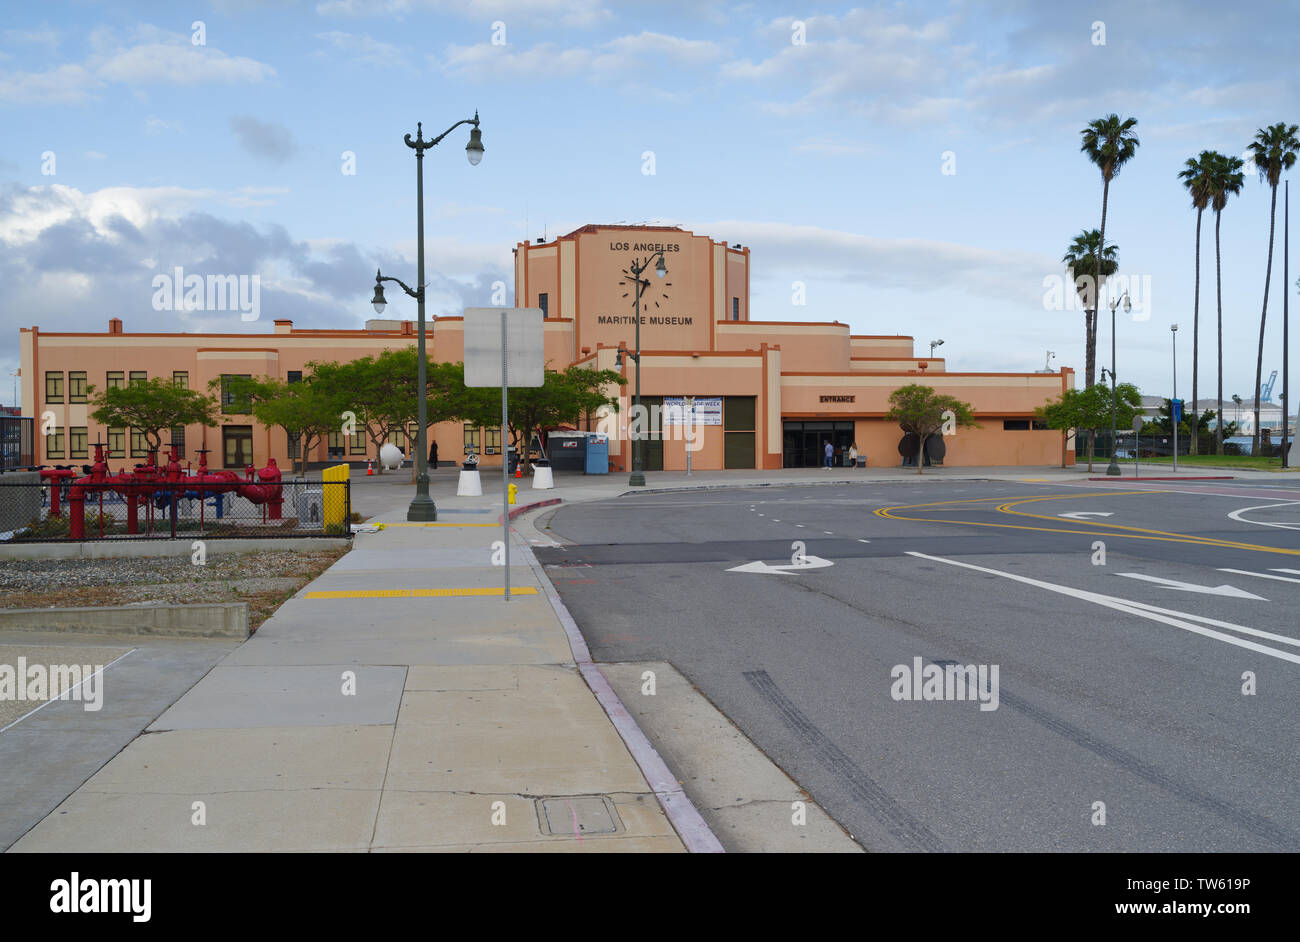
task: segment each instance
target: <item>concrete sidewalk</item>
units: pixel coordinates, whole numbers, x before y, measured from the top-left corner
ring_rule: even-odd
[[[496,497],[455,500],[434,526],[404,524],[410,487],[374,488],[365,498],[368,513],[383,498],[384,531],[357,534],[355,548],[285,605],[130,744],[13,846],[11,851],[682,851],[685,845],[654,794],[672,792],[676,782],[650,784],[576,665],[566,632],[515,536],[511,580],[520,593],[507,602],[501,596],[502,568],[492,564],[493,541],[501,538]],[[705,850],[712,835],[687,821],[686,835]],[[667,796],[678,816],[694,812],[678,791]]]

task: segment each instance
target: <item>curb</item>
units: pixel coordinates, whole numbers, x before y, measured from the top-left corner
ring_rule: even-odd
[[[1234,475],[1212,476],[1145,476],[1130,478],[1116,477],[1089,477],[1089,481],[1122,481],[1126,480],[1149,481],[1185,481],[1208,480],[1228,480],[1235,479]]]
[[[563,499],[558,497],[519,506],[509,511],[509,518],[512,520],[518,516],[536,509],[549,506],[557,505],[563,502]],[[498,525],[502,523],[501,515],[497,515],[497,521]]]
[[[525,544],[521,548],[566,632],[577,667],[621,737],[688,852],[693,853],[726,853],[724,848],[599,669],[591,660],[589,650],[579,628],[529,546]],[[561,502],[557,499],[521,507],[516,513]]]

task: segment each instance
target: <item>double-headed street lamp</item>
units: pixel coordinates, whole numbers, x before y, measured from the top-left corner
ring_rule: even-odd
[[[935,348],[944,344],[944,340],[942,339],[930,341],[930,358],[933,358]]]
[[[376,313],[382,314],[386,306],[382,282],[390,281],[400,285],[407,294],[417,300],[418,318],[417,351],[417,400],[418,404],[416,462],[416,493],[408,509],[408,521],[437,521],[437,508],[428,491],[429,483],[426,442],[427,408],[427,379],[425,321],[425,267],[422,166],[424,151],[437,145],[454,129],[465,124],[473,125],[466,151],[469,163],[476,166],[481,161],[484,151],[477,110],[473,118],[460,120],[434,139],[426,141],[422,137],[422,123],[417,123],[417,134],[414,140],[408,132],[404,138],[406,145],[414,150],[417,162],[417,286],[414,290],[397,278],[384,276],[377,270],[372,306]]]
[[[1106,473],[1110,476],[1119,476],[1121,472],[1116,459],[1116,422],[1117,402],[1116,361],[1115,312],[1122,302],[1127,315],[1131,313],[1132,307],[1128,291],[1125,291],[1123,295],[1111,302],[1109,306],[1112,316],[1112,364],[1110,372],[1112,388],[1111,454],[1110,461]]]
[[[635,352],[627,354],[636,362],[636,377],[633,425],[640,415],[641,397],[641,376],[640,372],[641,354],[639,331],[641,318],[640,311],[640,301],[643,290],[650,284],[649,280],[640,278],[653,259],[658,259],[655,269],[656,276],[661,279],[668,274],[663,249],[658,249],[639,264],[634,258],[630,266],[630,275],[624,276],[623,280],[635,283]],[[645,486],[646,482],[643,471],[643,450],[640,446],[641,439],[635,437],[632,441],[633,461],[633,470],[629,480],[629,486]],[[622,366],[624,352],[621,348],[616,355],[615,366]]]

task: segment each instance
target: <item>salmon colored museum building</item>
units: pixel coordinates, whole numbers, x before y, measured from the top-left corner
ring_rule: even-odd
[[[918,382],[972,404],[979,426],[946,437],[945,465],[1048,465],[1074,461],[1060,432],[1034,428],[1033,410],[1073,386],[1072,369],[1051,373],[949,373],[943,359],[917,355],[910,335],[855,335],[841,322],[750,321],[749,309],[750,250],[672,227],[589,225],[545,243],[519,243],[514,250],[515,306],[543,309],[547,368],[618,369],[627,379],[609,453],[614,471],[631,468],[627,423],[637,364],[627,355],[616,365],[620,347],[634,349],[635,326],[630,266],[663,249],[668,274],[660,279],[649,273],[641,304],[641,386],[643,403],[652,408],[676,397],[696,396],[697,410],[707,413],[701,448],[691,455],[694,469],[768,469],[819,465],[826,440],[846,450],[853,442],[871,465],[897,466],[900,428],[884,418],[893,389]],[[127,333],[115,317],[106,333],[46,333],[35,327],[20,330],[22,394],[28,416],[55,415],[51,434],[37,436],[37,463],[75,463],[93,458],[93,443],[102,436],[114,458],[128,463],[144,459],[144,437],[130,429],[104,429],[90,420],[85,389],[162,376],[204,391],[220,375],[268,376],[290,381],[300,379],[309,361],[345,360],[415,343],[413,321],[371,320],[360,330],[296,328],[290,320],[275,320],[273,333]],[[297,446],[281,429],[261,427],[251,416],[222,411],[219,428],[192,426],[173,433],[189,460],[199,446],[209,448],[213,467],[263,466],[270,456],[286,467]],[[470,448],[484,456],[484,466],[500,461],[500,431],[441,422],[432,429],[442,463],[459,461]],[[463,318],[439,315],[428,323],[430,356],[439,362],[463,359]],[[646,444],[646,471],[686,469],[685,440],[669,425]],[[375,456],[366,436],[345,437],[340,431],[317,447],[307,460],[322,463],[340,454],[354,462]],[[393,440],[407,452],[413,429],[394,431]]]

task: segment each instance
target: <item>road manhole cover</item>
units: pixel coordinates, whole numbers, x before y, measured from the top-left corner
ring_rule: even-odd
[[[562,835],[616,833],[620,830],[620,822],[611,800],[602,796],[542,798],[537,801],[540,823],[546,832],[553,835]]]

